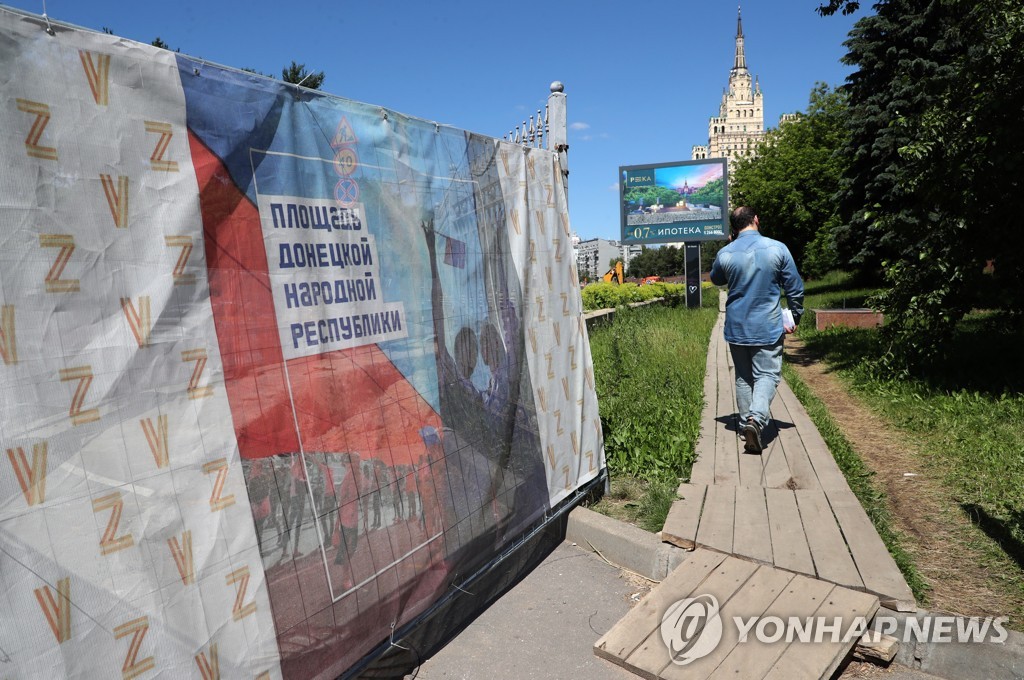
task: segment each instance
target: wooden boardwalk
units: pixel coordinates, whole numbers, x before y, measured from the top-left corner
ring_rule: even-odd
[[[781,680],[830,677],[858,639],[846,635],[858,616],[869,622],[880,605],[876,597],[811,578],[707,550],[697,549],[685,562],[595,644],[596,654],[645,678],[734,679],[777,678]],[[684,665],[682,657],[673,660],[663,627],[663,615],[676,603],[692,597],[707,603],[712,596],[718,608],[719,623],[712,623],[713,610],[692,628],[691,636],[713,648]],[[842,623],[835,635],[830,632],[801,640],[795,635],[771,643],[758,637],[755,626],[742,641],[734,619],[779,617],[784,622],[795,616],[803,624],[820,616],[830,620],[842,616]],[[769,637],[776,631],[774,625],[763,627]],[[693,645],[693,657],[707,650]]]
[[[685,548],[703,546],[878,595],[885,606],[900,611],[915,611],[915,603],[910,588],[847,483],[816,428],[788,385],[783,381],[772,404],[770,425],[764,431],[765,449],[761,454],[745,453],[735,425],[735,383],[727,344],[722,336],[722,314],[712,333],[705,379],[705,406],[691,482],[679,487],[680,500],[673,505],[662,532],[663,540]]]
[[[704,385],[705,404],[691,481],[681,485],[662,532],[662,540],[694,551],[673,573],[595,645],[595,653],[646,678],[828,678],[854,644],[738,643],[733,618],[763,615],[787,617],[840,616],[846,622],[857,616],[872,617],[880,604],[899,611],[916,611],[916,605],[910,589],[802,405],[783,381],[772,404],[770,423],[763,433],[765,448],[760,454],[745,453],[737,431],[734,374],[723,332],[724,314],[720,315],[711,335]],[[683,666],[671,658],[661,630],[662,619],[675,602],[709,594],[718,600],[724,625],[722,642],[710,653]]]

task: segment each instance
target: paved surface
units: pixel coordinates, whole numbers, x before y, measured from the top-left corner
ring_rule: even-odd
[[[635,680],[636,676],[595,656],[592,648],[597,639],[611,628],[630,608],[630,596],[645,591],[636,580],[592,554],[570,544],[562,543],[550,556],[521,582],[487,610],[447,646],[423,664],[415,677],[421,680],[459,679],[464,680],[546,680],[550,679]]]
[[[424,663],[414,677],[420,680],[635,680],[639,677],[593,655],[593,644],[630,609],[634,597],[644,596],[647,590],[640,580],[608,564],[592,553],[564,542],[525,579],[494,604],[442,650]],[[933,676],[897,666],[883,669],[867,664],[851,664],[839,677],[845,680],[862,678],[884,680],[934,680]]]

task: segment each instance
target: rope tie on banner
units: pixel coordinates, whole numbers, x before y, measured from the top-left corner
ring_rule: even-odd
[[[55,33],[48,17],[46,6],[46,0],[42,0],[43,10],[42,17],[46,23],[47,26],[45,30],[47,34],[51,36],[55,36]]]

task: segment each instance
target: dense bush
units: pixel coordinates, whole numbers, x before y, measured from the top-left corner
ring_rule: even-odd
[[[669,305],[685,304],[685,285],[659,282],[641,286],[629,283],[621,285],[603,282],[589,284],[582,290],[583,308],[587,311],[619,307],[634,302],[641,302],[663,297]],[[717,289],[710,284],[704,283],[703,288],[704,305],[708,307],[708,299],[711,298],[717,307]]]

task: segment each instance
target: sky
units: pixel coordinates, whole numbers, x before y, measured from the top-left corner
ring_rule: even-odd
[[[0,0],[3,4],[39,14],[54,19],[147,43],[158,37],[180,52],[224,65],[276,75],[293,60],[326,73],[322,91],[498,138],[544,107],[552,80],[564,82],[569,122],[569,198],[571,227],[583,238],[619,239],[618,167],[689,160],[693,144],[707,144],[707,118],[716,114],[734,57],[737,5],[731,2],[682,0],[551,0],[511,2],[488,0],[295,0],[285,3],[262,0],[178,0],[168,3],[139,0]],[[751,73],[759,78],[764,97],[766,126],[776,127],[780,114],[805,109],[815,82],[840,85],[852,70],[840,63],[847,33],[865,9],[852,16],[818,17],[818,0],[748,0],[742,7],[746,58]]]

